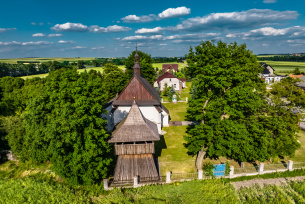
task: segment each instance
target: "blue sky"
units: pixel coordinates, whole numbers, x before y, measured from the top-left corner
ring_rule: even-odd
[[[305,52],[305,0],[255,0],[251,1],[237,0],[228,1],[224,0],[211,1],[193,0],[168,0],[140,1],[136,0],[124,1],[112,1],[90,0],[85,1],[59,0],[48,1],[34,0],[10,0],[1,2],[0,23],[0,58],[39,57],[127,57],[135,48],[135,44],[138,43],[139,50],[146,52],[154,56],[169,57],[174,56],[184,56],[188,51],[190,46],[196,46],[203,40],[220,40],[230,42],[246,43],[248,48],[256,54],[269,53],[292,53]]]

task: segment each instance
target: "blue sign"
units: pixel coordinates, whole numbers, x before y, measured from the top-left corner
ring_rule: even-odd
[[[213,175],[216,177],[225,176],[225,166],[227,165],[223,164],[218,164],[220,165],[213,165],[214,169],[213,167]]]

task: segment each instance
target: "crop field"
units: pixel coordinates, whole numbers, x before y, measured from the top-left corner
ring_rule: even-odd
[[[239,202],[244,203],[305,203],[305,182],[291,182],[291,183],[284,185],[284,184],[279,186],[277,185],[267,185],[263,187],[257,185],[250,188],[241,188],[241,189],[237,191],[237,195]]]
[[[277,61],[261,61],[264,62],[270,65],[275,69],[276,73],[281,74],[287,74],[287,72],[291,72],[295,70],[294,69],[298,67],[300,70],[304,72],[305,70],[305,62],[295,62]]]
[[[80,60],[85,60],[83,61],[89,60],[93,60],[96,58],[15,58],[11,59],[0,59],[0,62],[4,63],[8,63],[13,64],[17,63],[17,61],[38,61],[42,63],[44,62],[51,61],[57,61],[61,62],[65,61],[76,62]]]

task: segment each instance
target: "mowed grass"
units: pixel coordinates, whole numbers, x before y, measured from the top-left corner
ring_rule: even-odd
[[[265,62],[265,63],[270,65],[275,69],[276,73],[281,74],[288,74],[286,73],[294,71],[294,69],[298,67],[300,70],[304,72],[305,70],[305,62],[296,62],[278,61],[259,61],[261,62]]]
[[[179,102],[175,104],[171,102],[162,104],[169,110],[171,119],[173,121],[184,121],[187,119],[185,118],[187,113],[188,103],[186,102]],[[191,86],[191,82],[186,82],[186,88],[183,89],[181,93],[181,100],[185,101],[186,99],[187,96],[189,101],[190,97],[190,93],[189,93]],[[163,100],[166,101],[168,101],[167,97],[164,97],[163,95]]]
[[[166,175],[166,171],[172,171],[172,173],[179,173],[196,172],[195,163],[196,158],[188,155],[187,150],[184,146],[185,142],[183,136],[186,135],[186,130],[187,126],[172,126],[170,127],[164,127],[163,130],[167,132],[161,140],[155,143],[156,149],[156,156],[158,156],[159,161],[162,175]]]

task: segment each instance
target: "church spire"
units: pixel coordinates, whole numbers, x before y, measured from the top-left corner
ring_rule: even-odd
[[[136,52],[134,58],[135,61],[134,64],[133,70],[134,76],[137,72],[141,77],[141,71],[140,60],[140,56],[138,55],[137,48],[137,44],[136,47]]]

